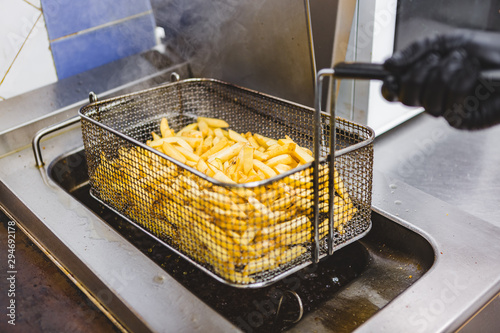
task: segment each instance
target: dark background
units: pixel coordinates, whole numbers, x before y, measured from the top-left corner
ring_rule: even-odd
[[[400,0],[398,3],[398,10],[396,32],[395,49],[398,50],[403,48],[414,40],[431,35],[450,32],[457,28],[464,28],[495,31],[500,31],[500,0]]]

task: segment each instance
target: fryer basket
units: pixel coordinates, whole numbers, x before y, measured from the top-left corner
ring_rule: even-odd
[[[242,288],[266,286],[302,268],[365,235],[370,228],[373,157],[373,132],[370,128],[339,118],[335,122],[335,169],[329,168],[331,131],[330,116],[323,112],[318,123],[313,109],[251,90],[213,79],[189,79],[130,94],[92,103],[79,109],[92,196],[221,282]],[[220,118],[228,122],[231,129],[239,133],[257,133],[277,140],[289,136],[300,146],[313,151],[315,126],[319,129],[319,147],[317,177],[314,172],[314,163],[309,163],[269,179],[243,184],[222,183],[146,145],[152,131],[159,132],[160,119],[166,117],[171,128],[177,131],[200,117]]]

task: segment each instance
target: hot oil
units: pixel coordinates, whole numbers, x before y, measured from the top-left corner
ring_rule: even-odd
[[[245,332],[260,332],[281,331],[292,326],[299,317],[300,309],[298,301],[291,292],[295,292],[300,298],[304,315],[317,309],[337,292],[359,276],[367,268],[369,257],[366,248],[357,242],[343,248],[330,257],[323,260],[317,265],[312,265],[267,287],[255,289],[242,289],[229,286],[218,281],[209,276],[175,253],[153,239],[142,231],[99,203],[89,195],[89,185],[75,187],[71,194],[105,220],[125,238],[161,267],[170,275],[199,298]],[[282,303],[278,317],[276,316],[281,297]]]

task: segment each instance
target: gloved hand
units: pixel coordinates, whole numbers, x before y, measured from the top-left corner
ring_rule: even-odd
[[[500,33],[465,30],[449,35],[440,35],[413,43],[402,51],[397,52],[384,63],[384,68],[394,75],[385,80],[382,89],[382,93],[385,99],[392,101],[398,100],[409,106],[423,106],[427,112],[436,117],[443,116],[451,126],[461,129],[479,129],[495,125],[500,123],[500,84],[479,78],[480,72],[489,69],[500,69]]]

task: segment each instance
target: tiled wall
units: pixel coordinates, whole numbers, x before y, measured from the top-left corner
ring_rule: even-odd
[[[40,0],[10,0],[1,2],[0,17],[0,101],[56,81],[57,77],[47,35],[44,18],[42,13]]]
[[[78,0],[42,0],[42,5],[55,64],[59,79],[67,77],[123,57],[137,53],[155,46],[154,30],[155,26],[150,0]]]
[[[155,23],[150,2],[149,0],[14,0],[6,1],[2,1],[0,13],[0,101],[11,97],[104,64],[114,60],[147,50],[155,45]]]

